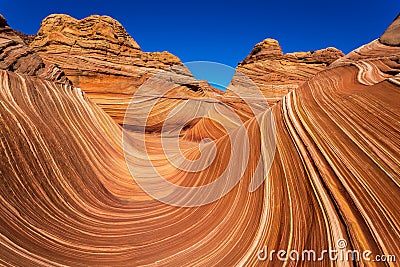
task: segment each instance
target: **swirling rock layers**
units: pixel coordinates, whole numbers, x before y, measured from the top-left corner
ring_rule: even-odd
[[[122,128],[78,88],[67,82],[61,82],[27,67],[0,69],[0,211],[0,263],[7,266],[257,266],[285,266],[289,265],[312,266],[376,266],[397,264],[361,260],[357,262],[329,261],[328,256],[320,261],[283,262],[276,257],[260,262],[257,256],[260,249],[267,247],[269,251],[314,249],[318,253],[329,248],[335,249],[338,240],[346,239],[348,249],[371,250],[373,254],[395,254],[399,259],[400,243],[400,111],[398,103],[400,96],[400,48],[373,41],[317,74],[256,118],[250,118],[233,133],[233,142],[240,146],[248,134],[250,154],[242,179],[227,195],[210,204],[194,208],[185,208],[166,205],[147,196],[135,182],[127,168],[121,142]],[[198,149],[198,137],[211,135],[215,138],[216,156],[209,168],[195,173],[178,170],[165,157],[158,135],[147,133],[149,156],[156,162],[160,172],[175,183],[187,186],[197,186],[211,183],[229,165],[233,174],[243,163],[242,155],[229,155],[230,137],[217,127],[202,127],[212,122],[202,120],[191,129],[189,138],[182,140],[181,148],[189,158],[197,158],[201,153]],[[263,185],[254,192],[249,192],[249,184],[259,162],[266,168],[268,151],[271,147],[266,138],[269,111],[274,115],[276,134],[276,150],[270,170],[261,168],[261,176],[267,177]],[[26,47],[14,45],[12,51],[28,51]],[[247,107],[237,104],[238,113]],[[226,165],[231,158],[237,164]],[[215,105],[215,113],[221,110]],[[166,106],[161,102],[161,110]]]

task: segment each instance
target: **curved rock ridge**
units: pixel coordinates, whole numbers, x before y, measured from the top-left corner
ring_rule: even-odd
[[[107,113],[72,85],[44,79],[41,75],[33,76],[14,69],[0,70],[0,207],[0,264],[8,266],[286,266],[397,266],[397,262],[368,261],[361,257],[358,261],[329,260],[327,255],[320,260],[281,261],[276,251],[315,251],[318,258],[327,249],[349,252],[370,250],[370,260],[377,255],[400,255],[400,106],[400,47],[387,46],[374,40],[339,62],[320,72],[286,95],[276,105],[241,124],[229,137],[221,128],[231,125],[233,118],[227,118],[214,127],[208,127],[216,121],[204,119],[189,130],[190,136],[180,138],[180,148],[188,159],[195,159],[205,155],[212,165],[196,172],[180,170],[170,162],[157,134],[146,133],[146,146],[148,155],[161,175],[171,182],[185,187],[206,185],[218,178],[226,170],[235,174],[244,164],[245,170],[239,182],[228,194],[207,205],[192,208],[167,205],[148,196],[134,180],[128,169],[121,139],[122,129]],[[268,169],[270,141],[267,136],[270,112],[274,117],[276,132],[276,148],[272,166]],[[253,192],[248,189],[254,173],[259,172],[260,177],[267,177],[262,186]],[[231,155],[228,148],[235,144],[249,149],[249,159],[246,165],[242,153]],[[200,151],[199,140],[204,136],[213,136],[214,147],[206,144]],[[216,116],[224,117],[218,102],[208,101]],[[147,172],[139,159],[133,167],[146,178]],[[260,261],[260,251],[265,248],[276,253]],[[160,113],[165,106],[162,102],[153,109]],[[139,151],[131,156],[142,160],[143,151]],[[182,114],[199,111],[189,106]],[[237,104],[237,114],[246,107]],[[337,245],[340,240],[345,240],[345,246]],[[137,142],[134,132],[130,137]]]
[[[290,91],[296,88],[308,79],[324,69],[333,62],[344,55],[341,51],[335,48],[331,47],[324,49],[313,51],[288,53],[284,54],[277,40],[269,38],[255,45],[252,51],[243,61],[239,63],[236,69],[238,72],[242,73],[251,78],[268,99],[270,105],[274,104]],[[230,95],[229,89],[226,95]],[[236,80],[236,84],[241,82]]]
[[[62,68],[68,77],[76,87],[80,87],[97,104],[115,119],[119,124],[123,123],[125,111],[132,95],[146,80],[160,70],[167,70],[172,66],[181,64],[179,58],[167,52],[143,52],[138,45],[126,31],[120,23],[108,16],[101,16],[95,15],[79,20],[66,15],[54,14],[44,19],[34,41],[29,46],[40,55],[46,63],[55,64]],[[216,91],[204,82],[198,82],[191,86],[186,87],[186,91],[198,92],[200,98],[209,92],[212,96]],[[186,70],[186,74],[190,76],[190,71]],[[186,95],[181,92],[186,98],[193,94]]]

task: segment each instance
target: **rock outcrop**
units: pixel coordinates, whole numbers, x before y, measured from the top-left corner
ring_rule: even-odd
[[[188,138],[177,137],[180,152],[190,161],[185,168],[173,161],[178,152],[165,149],[163,137],[151,132],[145,134],[145,150],[136,145],[143,141],[130,131],[127,136],[133,143],[133,154],[127,154],[121,136],[126,134],[118,124],[78,88],[43,75],[51,67],[31,63],[36,54],[27,48],[4,24],[0,26],[2,66],[0,72],[0,263],[6,266],[280,266],[294,265],[315,266],[379,266],[383,264],[396,266],[396,262],[374,262],[378,255],[400,257],[400,107],[400,47],[385,45],[376,40],[332,64],[286,95],[275,105],[240,124],[231,133],[221,130],[235,121],[233,113],[225,113],[219,102],[209,98],[197,99],[198,105],[183,106],[175,119],[185,123],[185,114],[198,112],[205,102],[220,119],[219,127],[209,127],[212,121],[204,120],[195,124]],[[162,196],[172,195],[179,201],[192,198],[161,186],[148,170],[151,165],[164,180],[184,188],[201,188],[220,180],[221,175],[228,174],[216,189],[228,187],[236,174],[240,178],[231,190],[206,206],[191,207],[168,205],[149,196],[139,184],[140,179],[149,181]],[[255,175],[266,179],[257,190],[251,190],[251,184]],[[197,158],[210,165],[206,168],[193,171]],[[162,101],[155,107],[156,113],[171,112]],[[199,142],[199,137],[212,135],[215,142]],[[282,260],[283,256],[280,250],[290,251],[291,261]],[[336,257],[356,257],[360,253],[358,260],[331,260]],[[270,141],[268,133],[273,125],[277,137]],[[245,109],[245,103],[237,104],[235,112],[239,113]],[[270,158],[271,141],[276,142],[275,154]],[[167,103],[176,105],[182,102],[181,97]],[[137,177],[132,176],[128,163],[138,173]],[[18,68],[3,62],[17,62]],[[78,72],[71,76],[78,80]],[[271,113],[275,122],[271,126]]]
[[[284,54],[277,40],[268,38],[263,41],[255,45],[252,51],[243,61],[238,64],[236,70],[247,76],[255,83],[268,99],[270,105],[273,105],[289,92],[296,88],[308,79],[326,68],[330,64],[344,55],[341,51],[332,47],[320,50],[305,52],[297,52]],[[230,95],[229,89],[226,95]],[[240,81],[235,82],[240,84]]]
[[[30,47],[40,55],[46,63],[55,64],[64,70],[67,76],[76,87],[80,87],[90,98],[116,120],[119,124],[123,122],[125,111],[130,99],[137,89],[150,77],[160,70],[166,70],[175,65],[181,64],[179,58],[167,52],[143,52],[138,45],[119,22],[107,16],[101,16],[95,15],[79,20],[66,15],[55,14],[49,16],[43,20],[40,29]],[[185,97],[201,97],[212,95],[217,91],[205,83],[197,83],[185,88],[190,94],[186,96],[183,91],[179,94]],[[188,70],[186,75],[191,75]]]
[[[400,13],[391,24],[382,35],[379,39],[379,41],[383,44],[390,46],[400,46]]]
[[[8,26],[7,20],[5,19],[3,15],[0,14],[0,27],[4,28],[4,27]]]
[[[41,73],[44,69],[45,65],[42,60],[40,56],[33,52],[17,34],[15,34],[14,30],[9,27],[5,18],[0,15],[0,69],[12,71],[18,73],[30,75],[36,75]]]
[[[29,48],[26,40],[22,39],[25,35],[9,27],[5,18],[0,13],[0,69],[31,76],[37,76],[43,79],[54,81],[59,83],[70,84],[70,82],[63,71],[58,66],[51,64],[45,64],[40,56]]]

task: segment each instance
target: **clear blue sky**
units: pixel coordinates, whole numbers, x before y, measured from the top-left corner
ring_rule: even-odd
[[[120,21],[144,51],[168,51],[176,55],[184,62],[201,60],[218,62],[235,67],[237,63],[245,58],[255,44],[268,37],[278,39],[285,52],[316,50],[330,46],[336,47],[347,53],[357,47],[379,37],[400,10],[400,0],[376,0],[298,1],[249,1],[187,0],[183,1],[171,0],[158,1],[82,0],[2,0],[0,11],[7,19],[12,27],[26,33],[36,33],[43,18],[52,13],[64,13],[80,19],[92,14],[108,15]]]

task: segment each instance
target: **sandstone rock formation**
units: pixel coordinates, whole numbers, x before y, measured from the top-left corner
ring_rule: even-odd
[[[392,23],[382,35],[379,39],[381,43],[386,45],[393,46],[400,46],[400,14],[399,14]]]
[[[5,19],[3,15],[0,14],[0,27],[4,28],[4,27],[8,26],[7,20]]]
[[[0,69],[8,70],[13,71],[19,73],[31,75],[36,75],[42,72],[45,66],[45,65],[39,55],[38,55],[29,49],[21,38],[9,27],[5,18],[0,15],[0,52],[1,50],[0,59]]]
[[[0,264],[8,266],[285,266],[289,264],[305,266],[381,266],[382,262],[368,261],[362,258],[358,261],[331,261],[327,256],[319,261],[281,261],[275,256],[262,261],[258,259],[259,251],[267,247],[269,251],[315,250],[318,258],[325,249],[340,249],[336,243],[344,238],[347,250],[372,251],[371,259],[382,254],[400,256],[400,111],[398,103],[400,98],[400,47],[388,46],[378,41],[367,44],[313,77],[283,97],[276,105],[241,124],[228,135],[218,127],[209,127],[211,120],[201,120],[190,129],[191,138],[178,138],[183,155],[193,160],[203,156],[212,163],[206,169],[192,172],[176,168],[166,155],[158,135],[147,132],[147,154],[161,175],[176,185],[197,187],[211,183],[227,170],[232,175],[245,168],[242,178],[229,193],[212,203],[197,207],[178,207],[165,204],[148,196],[129,172],[121,140],[122,128],[76,86],[41,74],[31,59],[37,56],[3,25],[1,32],[0,56],[4,59],[0,74],[0,198]],[[270,146],[266,137],[270,125],[269,116],[273,113],[276,131],[276,149],[271,168],[267,169]],[[232,124],[231,118],[226,118],[216,99],[198,99],[215,107],[214,112],[222,118],[223,126]],[[261,177],[267,177],[263,185],[253,192],[249,192],[249,185],[257,171]],[[231,145],[249,149],[248,162],[244,161],[243,153],[229,154]],[[208,142],[199,149],[198,136],[212,136],[214,147]],[[145,163],[132,166],[144,176],[148,175]],[[144,150],[131,155],[142,161]],[[243,104],[236,106],[238,114],[247,108]],[[167,195],[171,193],[160,186],[159,191]],[[165,108],[162,102],[160,107],[155,107],[156,113]],[[197,111],[190,107],[181,114]],[[11,65],[4,62],[18,62],[18,68]],[[70,76],[78,81],[78,73]],[[395,267],[397,262],[386,262]]]
[[[67,76],[76,87],[80,87],[91,99],[115,119],[118,123],[122,124],[124,118],[125,110],[130,99],[138,87],[142,85],[146,80],[160,70],[166,70],[174,65],[181,64],[179,58],[167,52],[142,52],[139,46],[125,30],[119,22],[107,16],[101,16],[95,15],[79,20],[66,15],[56,15],[49,16],[43,20],[40,29],[30,47],[40,55],[47,64],[55,64],[63,69]],[[205,83],[195,83],[179,94],[184,97],[202,97],[214,94],[218,92]],[[184,91],[190,92],[186,96]],[[187,70],[187,76],[191,74]]]
[[[236,69],[250,78],[255,83],[268,99],[270,105],[273,105],[289,92],[298,87],[305,81],[319,72],[325,69],[330,64],[337,59],[344,55],[341,51],[332,47],[320,50],[305,52],[297,52],[284,54],[277,40],[268,38],[256,45],[246,59],[239,63]],[[230,95],[229,89],[226,95]],[[235,82],[240,84],[240,81]]]
[[[31,35],[25,34],[17,30],[13,30],[15,34],[19,36],[24,42],[25,44],[29,46],[33,41],[35,39],[36,35]]]
[[[67,84],[70,84],[70,82],[61,69],[55,65],[49,64],[45,65],[41,57],[26,45],[26,41],[21,38],[21,33],[10,28],[7,23],[5,18],[1,15],[0,16],[0,69],[5,70],[12,71],[16,73],[34,76],[38,76],[44,79]]]

